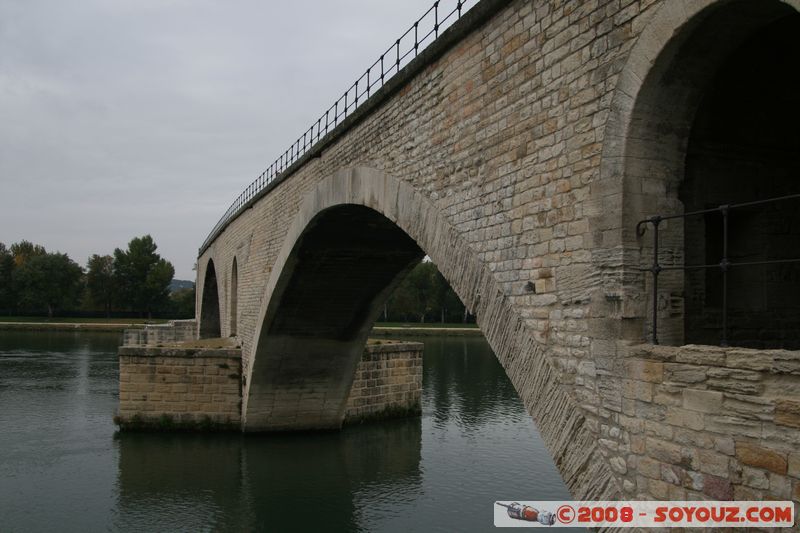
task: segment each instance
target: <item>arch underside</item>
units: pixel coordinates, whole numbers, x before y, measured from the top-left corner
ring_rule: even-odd
[[[727,2],[693,2],[684,9],[668,3],[661,7],[648,27],[651,31],[641,36],[621,77],[612,107],[604,153],[603,179],[618,179],[622,194],[619,208],[624,255],[626,296],[636,301],[627,317],[639,325],[627,328],[631,340],[639,340],[652,335],[652,276],[640,269],[652,264],[652,230],[641,237],[634,232],[638,221],[654,215],[666,216],[787,194],[797,187],[790,183],[765,186],[767,182],[778,183],[774,176],[787,174],[787,168],[797,169],[796,149],[785,150],[773,139],[788,138],[780,121],[795,122],[792,109],[775,113],[776,103],[788,98],[767,79],[751,80],[763,65],[752,63],[755,50],[764,42],[762,63],[780,65],[773,56],[789,52],[781,46],[769,48],[770,37],[788,23],[797,28],[798,11],[788,3],[777,0],[734,0]],[[717,285],[704,282],[718,272],[696,270],[686,274],[680,269],[662,271],[658,283],[658,338],[662,344],[719,343],[719,310],[706,307],[708,287]],[[720,257],[710,251],[702,218],[668,220],[659,227],[659,261],[662,267],[719,263]],[[739,270],[743,281],[731,296],[754,290],[753,281]],[[778,126],[777,131],[752,131],[767,123]],[[758,117],[770,110],[769,120]]]
[[[217,338],[221,336],[220,307],[219,303],[218,284],[214,263],[211,259],[207,262],[202,290],[199,335],[200,338]]]
[[[291,430],[337,428],[341,426],[354,373],[370,330],[390,292],[410,267],[424,256],[417,244],[386,218],[369,208],[352,204],[328,208],[313,219],[295,245],[281,273],[281,277],[272,295],[266,321],[257,350],[258,361],[250,377],[248,429],[273,430]]]
[[[238,331],[238,263],[235,257],[234,258],[231,269],[231,276],[229,306],[229,314],[230,318],[229,327],[229,336],[236,336]]]
[[[359,167],[339,172],[323,181],[306,197],[275,262],[267,285],[254,341],[255,348],[247,367],[243,405],[243,424],[245,431],[260,431],[340,427],[350,385],[367,336],[386,299],[405,273],[427,253],[477,320],[486,337],[535,422],[568,487],[578,498],[613,498],[620,492],[579,407],[560,383],[549,361],[484,265],[457,232],[429,201],[407,184],[373,169]]]

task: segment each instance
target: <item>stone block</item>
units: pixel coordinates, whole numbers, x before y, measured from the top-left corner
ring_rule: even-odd
[[[701,472],[721,477],[728,477],[730,460],[728,456],[709,450],[698,450],[699,465],[699,469]]]
[[[757,489],[768,489],[770,484],[767,475],[763,470],[746,466],[742,468],[742,484],[749,487]]]
[[[734,496],[733,487],[729,480],[716,476],[705,474],[703,478],[703,494],[720,501],[732,500]]]
[[[675,444],[652,438],[646,438],[646,449],[647,455],[655,460],[671,464],[677,464],[681,463],[682,457],[681,447]]]
[[[773,364],[774,358],[769,352],[759,352],[752,350],[731,350],[727,353],[725,365],[728,367],[759,371],[767,371],[771,369]]]
[[[780,399],[776,401],[774,419],[776,424],[797,428],[800,428],[800,402],[795,400]]]
[[[704,421],[703,414],[698,412],[674,407],[668,407],[666,415],[666,423],[683,428],[687,428],[695,430],[701,430],[704,426]]]
[[[735,500],[746,501],[759,501],[765,499],[764,494],[761,490],[755,489],[742,485],[735,485],[734,490],[734,496]]]
[[[665,372],[665,380],[682,384],[695,384],[704,382],[707,378],[707,367],[703,366],[672,363],[666,363],[664,368]]]
[[[736,441],[736,457],[742,464],[764,469],[779,474],[786,474],[788,465],[786,455],[758,445],[742,441]]]
[[[652,384],[645,381],[631,380],[623,380],[623,397],[627,398],[640,400],[648,402],[652,400]]]
[[[683,406],[685,409],[709,413],[720,413],[723,401],[723,393],[718,391],[713,391],[694,389],[686,389],[682,391],[683,401]]]
[[[706,430],[726,436],[737,437],[761,438],[763,429],[761,422],[746,419],[739,417],[723,415],[713,415],[709,413],[705,418],[706,424]]]
[[[770,496],[777,500],[788,500],[791,496],[792,483],[791,479],[786,476],[773,473],[770,473],[768,477],[769,479],[769,492]]]
[[[788,468],[787,472],[789,476],[796,478],[800,478],[800,451],[789,454],[788,461]]]
[[[658,383],[663,380],[664,370],[664,362],[638,359],[631,359],[626,361],[626,367],[627,377],[630,379],[654,383]]]
[[[700,345],[687,345],[678,349],[675,362],[699,365],[723,365],[725,361],[725,349],[720,347]]]

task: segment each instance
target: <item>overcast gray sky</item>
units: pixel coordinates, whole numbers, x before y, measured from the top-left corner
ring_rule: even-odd
[[[124,248],[132,237],[152,234],[161,254],[175,265],[177,279],[194,279],[193,267],[199,245],[233,199],[326,109],[434,0],[331,0],[327,1],[185,0],[0,0],[0,241],[9,244],[26,238],[51,250],[64,252],[84,267],[90,254],[111,254],[115,247]]]

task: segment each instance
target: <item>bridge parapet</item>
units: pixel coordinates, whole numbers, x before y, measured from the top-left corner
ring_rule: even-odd
[[[174,320],[164,324],[147,324],[144,328],[126,329],[123,335],[123,346],[153,346],[195,340],[197,337],[197,322],[194,318],[185,320]]]
[[[800,404],[797,387],[800,370],[800,351],[761,350],[694,345],[676,346],[639,345],[630,347],[621,362],[623,379],[609,378],[605,401],[615,403],[619,410],[619,425],[630,438],[619,439],[621,432],[610,428],[603,432],[601,444],[607,450],[621,452],[609,462],[630,490],[641,497],[677,500],[711,498],[725,500],[800,499]],[[618,384],[619,390],[613,390],[612,382]]]

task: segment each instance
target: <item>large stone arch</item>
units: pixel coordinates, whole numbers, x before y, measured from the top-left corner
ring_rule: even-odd
[[[395,228],[403,249],[391,280],[385,280],[380,298],[387,295],[409,262],[425,253],[431,257],[467,307],[476,315],[478,323],[536,424],[565,482],[576,497],[591,499],[610,499],[619,496],[618,486],[597,446],[596,437],[589,429],[582,411],[561,384],[542,347],[538,344],[489,271],[478,259],[462,237],[426,198],[406,183],[374,169],[359,167],[340,171],[320,182],[305,198],[287,233],[266,285],[254,337],[254,352],[247,362],[243,403],[243,426],[246,431],[297,428],[303,426],[286,414],[291,409],[313,412],[326,408],[324,399],[311,390],[307,396],[276,390],[272,381],[269,388],[258,383],[268,375],[282,372],[275,356],[280,350],[290,350],[291,341],[284,338],[270,339],[269,331],[274,330],[278,303],[291,285],[289,272],[298,264],[297,252],[321,215],[337,208],[373,214],[373,222]],[[358,330],[339,339],[330,339],[317,356],[332,348],[346,352],[345,363],[353,367],[375,317],[369,312],[362,312]],[[304,379],[299,365],[286,374],[287,378]],[[327,417],[323,423],[335,426],[341,422]],[[291,328],[279,328],[282,334],[291,334]],[[281,415],[277,421],[269,419],[276,414]],[[345,389],[350,383],[345,381],[340,388]]]
[[[631,48],[625,65],[618,77],[604,133],[600,178],[591,191],[595,201],[616,218],[614,226],[619,230],[619,263],[618,278],[623,300],[622,317],[631,323],[621,329],[626,340],[640,341],[650,334],[652,307],[650,277],[639,269],[648,266],[653,259],[650,253],[651,233],[637,236],[636,223],[641,219],[662,213],[682,213],[684,208],[676,193],[683,180],[688,142],[695,115],[706,89],[729,54],[755,32],[778,19],[800,9],[799,0],[695,0],[665,2],[656,9]],[[682,302],[664,295],[681,293],[683,288],[683,272],[663,273],[660,278],[659,317],[659,338],[666,344],[681,344],[683,340]],[[662,222],[660,240],[662,267],[683,264],[683,223]]]
[[[219,338],[221,335],[221,314],[219,292],[217,277],[213,259],[209,259],[206,265],[203,285],[201,289],[200,301],[201,303],[198,329],[199,328],[199,338]]]

